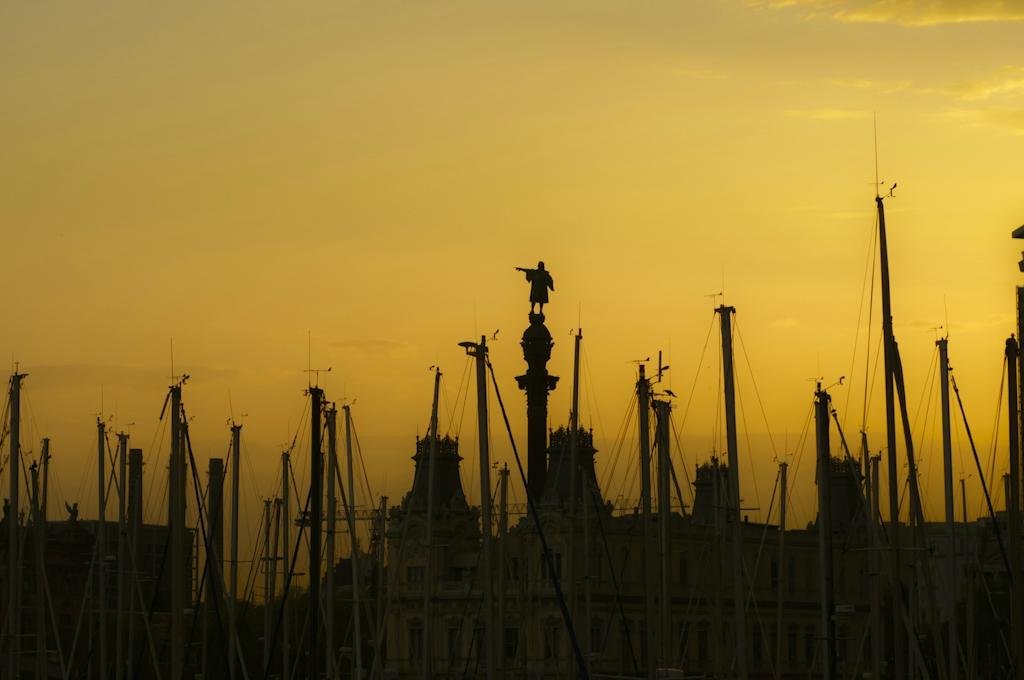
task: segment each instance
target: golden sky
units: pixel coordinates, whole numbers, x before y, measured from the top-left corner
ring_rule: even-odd
[[[525,447],[523,400],[512,378],[523,369],[517,338],[526,324],[527,286],[512,268],[546,260],[557,286],[546,315],[557,345],[550,369],[563,380],[550,401],[554,425],[567,418],[573,327],[583,323],[586,352],[583,421],[596,429],[601,469],[623,455],[607,494],[636,497],[621,470],[634,465],[634,447],[614,445],[636,377],[631,360],[665,352],[679,423],[688,395],[695,395],[681,434],[687,471],[717,448],[718,358],[714,335],[696,379],[718,291],[735,307],[746,356],[738,357],[745,504],[767,512],[777,453],[794,462],[796,522],[813,518],[812,450],[797,443],[809,410],[815,377],[852,379],[833,392],[852,438],[860,426],[865,340],[853,348],[874,220],[872,113],[877,112],[881,179],[900,184],[889,206],[896,331],[904,357],[931,517],[941,512],[941,450],[935,442],[934,328],[948,323],[952,359],[986,466],[989,459],[1004,339],[1012,330],[1018,249],[1007,235],[1024,220],[1024,4],[1007,0],[694,0],[638,2],[520,2],[95,3],[5,3],[0,10],[1,139],[0,219],[4,265],[0,351],[27,372],[26,450],[34,457],[40,436],[52,436],[58,500],[81,500],[86,517],[94,506],[94,417],[102,408],[146,450],[148,482],[163,479],[167,444],[157,420],[170,373],[171,338],[176,371],[192,374],[185,395],[199,462],[226,452],[230,411],[243,418],[250,510],[273,489],[280,448],[294,437],[304,406],[307,364],[334,369],[320,379],[330,399],[351,399],[373,492],[398,500],[409,484],[414,437],[428,426],[432,363],[442,366],[453,417],[466,360],[457,342],[501,330],[491,349],[520,445]],[[472,401],[461,429],[466,487],[478,499]],[[957,477],[967,475],[973,515],[981,502],[965,441],[956,449]],[[873,450],[884,446],[879,378],[868,423]],[[511,459],[497,412],[492,414],[493,458]],[[149,516],[164,517],[154,496]]]

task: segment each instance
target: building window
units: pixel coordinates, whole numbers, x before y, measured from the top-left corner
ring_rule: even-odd
[[[420,623],[410,624],[408,640],[409,644],[408,655],[410,660],[416,662],[422,662],[423,658],[423,629]]]
[[[770,564],[771,583],[771,587],[774,591],[778,589],[779,581],[779,565],[777,561],[773,559]]]
[[[422,584],[425,579],[425,566],[421,565],[412,565],[407,567],[407,581],[411,584]]]
[[[786,577],[786,587],[788,592],[792,593],[796,591],[796,561],[794,557],[790,556],[787,561],[786,570],[787,570]]]
[[[514,660],[517,656],[519,641],[519,630],[515,627],[506,627],[504,630],[504,641],[503,645],[504,651],[504,658],[507,660]]]
[[[805,627],[805,661],[808,668],[812,666],[815,658],[817,642],[816,638],[815,629],[811,624]]]
[[[508,577],[512,581],[519,581],[519,559],[516,557],[512,557],[507,560]]]
[[[461,630],[459,624],[449,624],[447,631],[447,657],[450,662],[460,658],[460,634]]]
[[[677,650],[677,660],[683,662],[688,661],[689,625],[689,622],[681,622],[678,626],[677,641],[678,645]]]
[[[794,665],[798,660],[798,627],[794,624],[790,624],[787,629],[787,638],[786,642],[787,648],[787,654],[786,658],[789,663]]]
[[[703,663],[708,661],[709,655],[709,635],[708,624],[705,622],[700,622],[697,633],[697,653],[698,661]]]
[[[678,583],[684,586],[688,584],[688,560],[686,554],[680,554],[678,564]]]
[[[759,626],[755,625],[751,637],[753,665],[760,666],[763,662],[763,645],[762,634]]]
[[[590,633],[591,637],[591,649],[599,650],[603,648],[606,642],[605,637],[605,624],[601,619],[595,618],[591,623],[591,629]]]
[[[843,625],[838,627],[836,646],[837,661],[843,662],[847,659],[848,651],[848,646],[849,630],[847,626]]]
[[[561,630],[559,624],[547,624],[544,630],[544,658],[549,660],[558,658],[560,650],[560,636]]]
[[[485,666],[487,657],[486,650],[487,638],[486,640],[485,629],[481,626],[475,628],[474,633],[474,645],[475,655],[478,663]]]

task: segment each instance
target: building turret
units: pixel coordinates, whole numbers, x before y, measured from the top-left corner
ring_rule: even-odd
[[[833,457],[831,463],[830,509],[832,529],[834,533],[844,533],[856,526],[864,527],[863,503],[859,488],[862,481],[862,476],[857,464],[851,460]]]
[[[716,513],[722,513],[723,520],[726,516],[723,512],[728,486],[728,478],[729,472],[728,465],[720,462],[717,457],[712,456],[708,462],[697,466],[694,484],[694,497],[693,520],[698,523],[710,525],[716,523]]]
[[[570,448],[571,429],[561,427],[550,434],[549,459],[543,501],[547,505],[555,505],[568,509],[571,495],[570,488],[571,471]],[[593,444],[593,433],[580,427],[577,436],[577,472],[575,476],[577,510],[581,511],[584,498],[593,506],[603,507],[603,502],[595,475],[595,455],[597,451]],[[585,490],[589,487],[591,494],[596,494],[596,498],[586,495]],[[584,487],[584,479],[589,481],[588,487]]]
[[[434,514],[444,511],[468,509],[460,474],[460,463],[462,459],[458,452],[458,439],[446,436],[438,439],[437,456],[435,463]],[[402,512],[426,513],[428,499],[428,476],[430,464],[430,437],[416,440],[416,452],[411,459],[416,463],[412,487],[402,500],[401,507]]]

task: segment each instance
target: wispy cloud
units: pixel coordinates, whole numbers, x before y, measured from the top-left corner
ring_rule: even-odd
[[[785,115],[792,117],[823,121],[835,121],[861,119],[870,117],[870,112],[862,110],[831,108],[817,108],[813,109],[793,109],[785,111]]]
[[[931,26],[943,24],[1014,21],[1024,21],[1024,4],[1018,0],[751,0],[750,5],[774,8],[796,7],[804,9],[809,17],[823,16],[845,22],[895,23],[910,26]]]
[[[122,387],[141,390],[160,390],[171,382],[166,369],[144,368],[123,365],[77,363],[31,366],[24,367],[31,376],[33,383],[43,389],[68,384]],[[180,369],[197,380],[232,380],[240,374],[236,370],[204,366],[184,366]]]
[[[877,92],[883,94],[888,94],[907,90],[913,85],[909,80],[892,81],[863,78],[832,78],[827,81],[837,86],[859,90]]]
[[[986,100],[997,96],[1024,93],[1024,67],[1006,67],[998,73],[988,77],[958,81],[941,87],[921,89],[921,93],[936,93],[950,96],[967,101]]]
[[[676,76],[698,80],[720,80],[728,78],[730,74],[714,69],[692,68],[675,68],[672,71]]]
[[[363,354],[376,355],[392,355],[407,349],[411,346],[406,343],[388,339],[364,338],[362,339],[346,339],[333,342],[331,346],[345,351]]]
[[[939,116],[948,120],[957,121],[967,125],[979,127],[993,127],[1011,130],[1017,134],[1024,134],[1024,108],[978,108],[976,109],[956,109],[943,112]]]

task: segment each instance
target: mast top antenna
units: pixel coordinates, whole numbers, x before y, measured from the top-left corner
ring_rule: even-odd
[[[328,367],[324,369],[318,369],[308,368],[303,371],[308,374],[309,374],[312,379],[308,386],[311,387],[318,386],[319,382],[319,378],[321,373],[330,373],[333,367]]]

